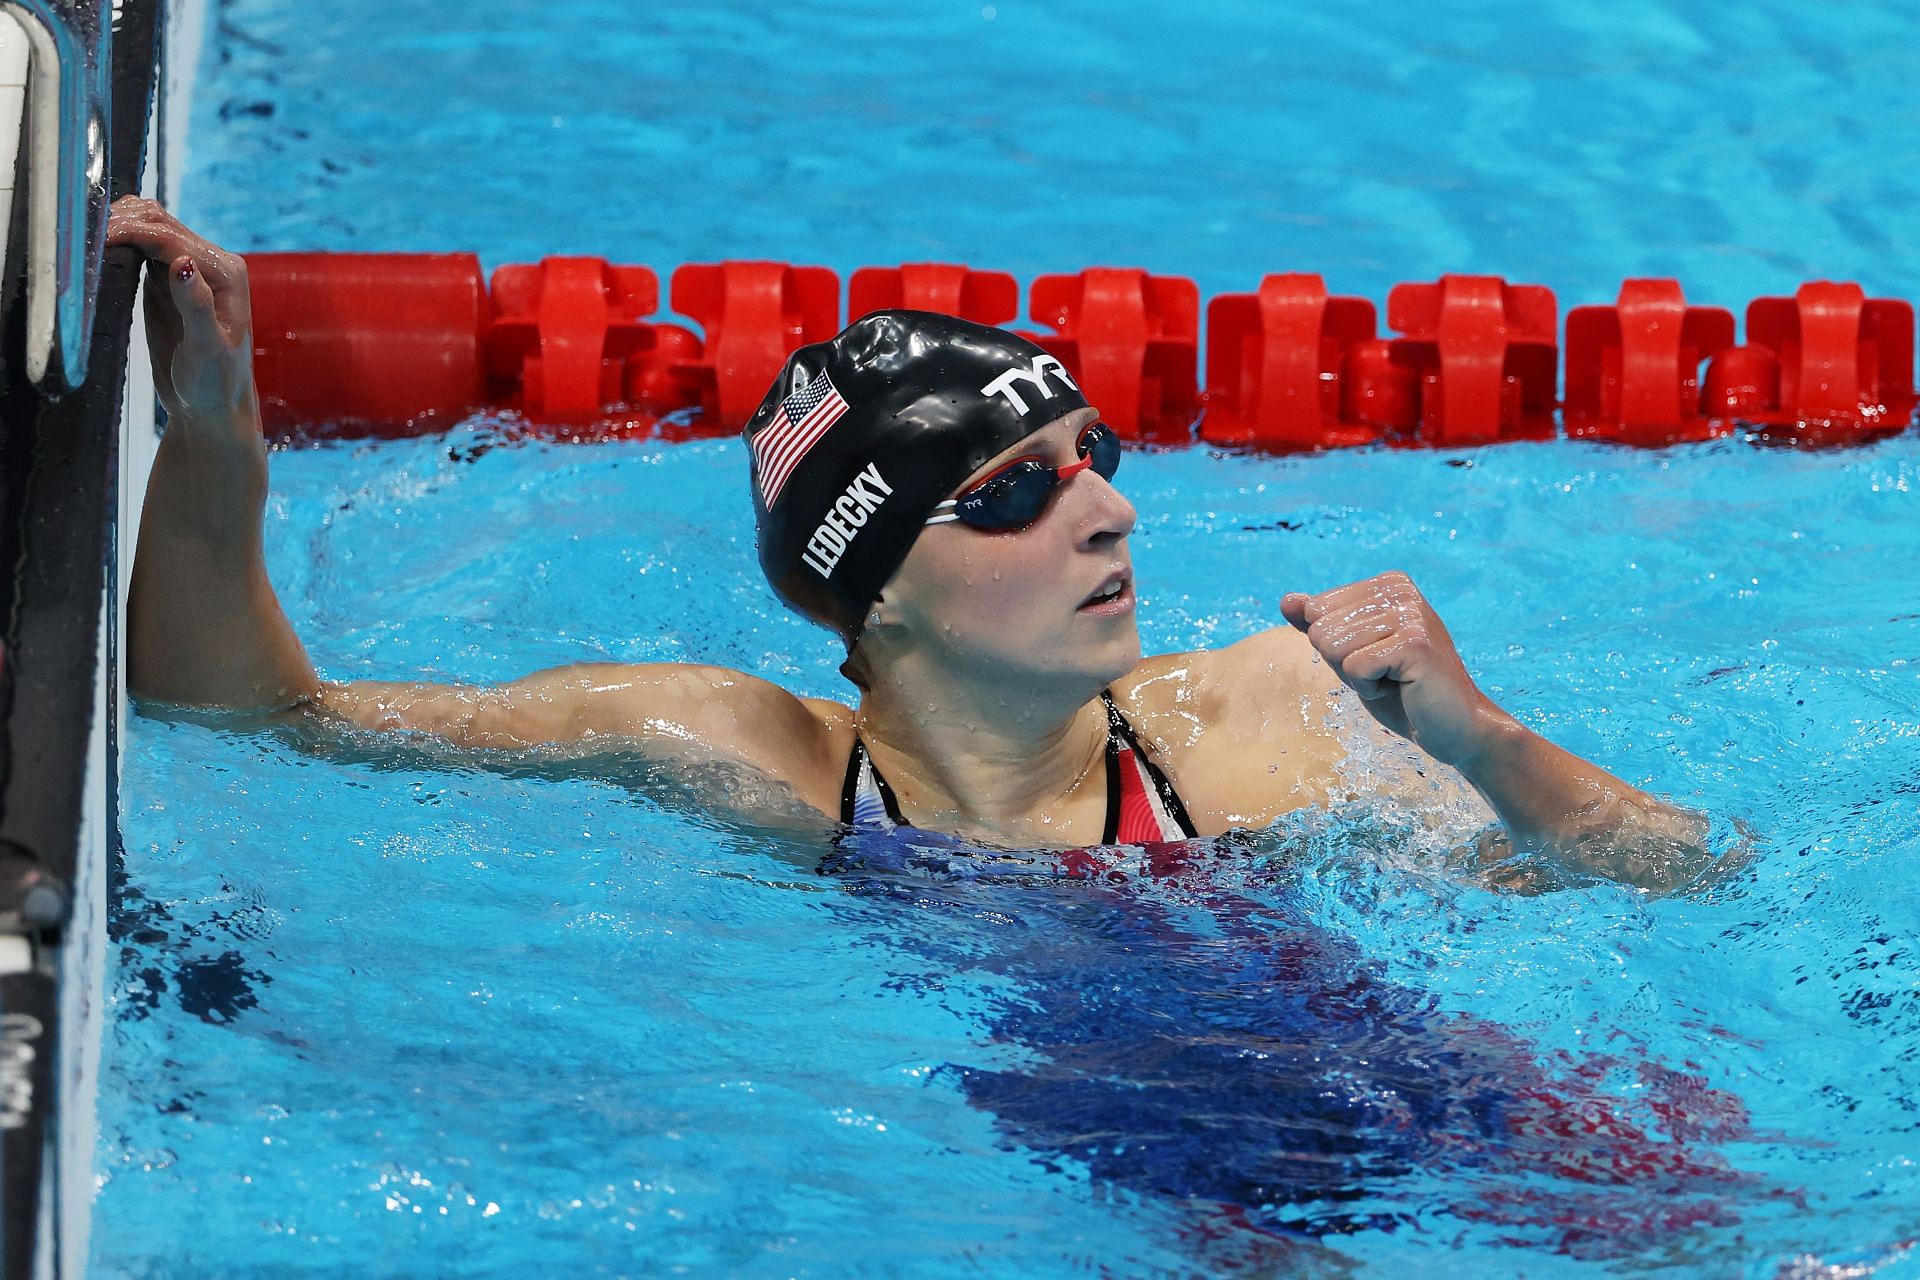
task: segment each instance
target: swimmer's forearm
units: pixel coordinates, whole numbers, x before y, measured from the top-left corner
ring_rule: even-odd
[[[127,196],[113,203],[107,234],[109,245],[137,250],[146,263],[143,301],[155,394],[170,416],[144,504],[128,609],[128,686],[138,696],[239,709],[282,707],[312,696],[318,681],[272,590],[264,566],[261,523],[267,489],[267,464],[252,366],[251,309],[245,262],[197,235],[155,202]]]
[[[252,397],[235,412],[215,420],[189,421],[174,417],[159,447],[143,512],[128,605],[129,689],[138,696],[192,704],[242,708],[283,707],[312,696],[320,683],[274,592],[266,571],[262,543],[262,517],[267,491],[267,455]]]
[[[1575,874],[1596,876],[1650,890],[1670,890],[1693,879],[1712,855],[1707,847],[1708,821],[1704,815],[1663,802],[1510,720],[1482,749],[1457,767],[1492,806],[1510,836],[1511,850],[1544,855]]]

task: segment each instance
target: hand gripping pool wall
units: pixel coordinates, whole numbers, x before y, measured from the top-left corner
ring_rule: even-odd
[[[141,189],[162,12],[161,0],[0,0],[0,26],[25,33],[26,65],[0,77],[0,112],[11,204],[0,335],[0,566],[0,837],[0,1278],[78,1276],[85,1272],[93,1184],[94,1102],[101,1031],[107,900],[117,851],[118,729],[123,701],[118,622],[124,597],[127,471],[151,459],[153,390],[142,347],[129,350],[139,269],[130,256],[98,254],[108,196]]]
[[[1674,279],[1627,279],[1612,304],[1577,306],[1566,317],[1563,348],[1557,300],[1547,287],[1467,274],[1393,286],[1386,300],[1384,335],[1371,299],[1333,295],[1318,274],[1268,273],[1254,292],[1202,299],[1191,279],[1098,266],[1030,282],[1025,335],[1055,353],[1122,436],[1151,444],[1203,444],[1303,452],[1367,444],[1443,448],[1565,436],[1649,447],[1709,439],[1748,427],[1804,443],[1844,443],[1905,429],[1915,414],[1913,307],[1905,301],[1868,298],[1859,284],[1820,281],[1748,304],[1742,345],[1730,309],[1692,304]],[[741,261],[684,265],[671,272],[668,305],[690,324],[662,316],[660,280],[650,268],[572,256],[498,267],[488,281],[475,254],[249,254],[263,427],[270,433],[420,434],[487,410],[565,434],[719,435],[738,431],[793,347],[829,337],[841,323],[839,278],[824,267]],[[941,311],[1000,326],[1019,322],[1020,287],[1011,275],[950,263],[857,269],[846,292],[846,316],[899,305]]]

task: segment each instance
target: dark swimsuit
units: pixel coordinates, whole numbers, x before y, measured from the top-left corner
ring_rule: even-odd
[[[1110,727],[1105,752],[1107,807],[1102,844],[1140,845],[1193,838],[1197,834],[1182,802],[1167,778],[1139,746],[1130,726],[1107,690],[1101,694]],[[856,829],[911,825],[903,818],[895,793],[875,768],[867,750],[857,733],[843,788],[841,821]]]

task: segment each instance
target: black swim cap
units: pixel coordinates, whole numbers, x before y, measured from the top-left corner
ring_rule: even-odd
[[[763,569],[778,594],[796,610],[840,633],[851,647],[869,607],[906,557],[932,509],[989,459],[1051,422],[1088,404],[1059,359],[1013,333],[934,313],[895,310],[870,313],[830,340],[795,351],[744,431],[752,457],[759,554]]]

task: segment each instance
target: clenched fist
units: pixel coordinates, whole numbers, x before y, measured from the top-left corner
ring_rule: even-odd
[[[1406,574],[1390,572],[1317,594],[1288,593],[1280,603],[1287,621],[1304,634],[1340,679],[1358,694],[1371,714],[1389,730],[1411,741],[1439,761],[1464,769],[1514,727],[1514,722],[1478,689],[1465,669],[1442,622]]]

